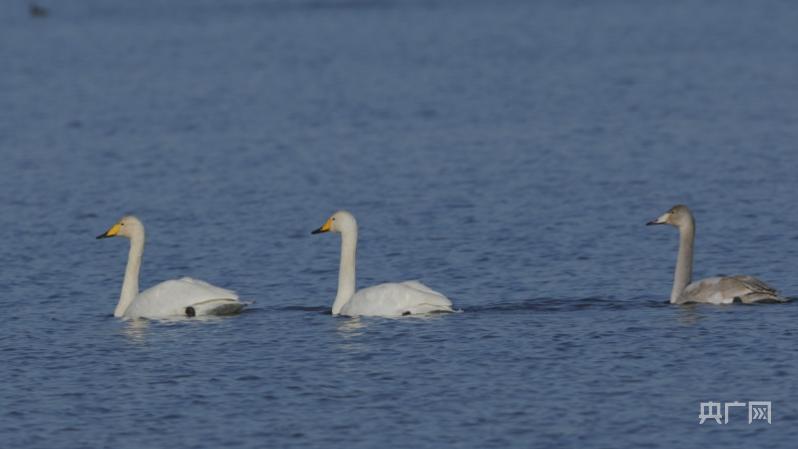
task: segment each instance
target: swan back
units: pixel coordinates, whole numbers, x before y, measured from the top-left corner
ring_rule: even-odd
[[[423,314],[434,312],[453,312],[451,301],[442,294],[417,281],[408,281],[400,283],[385,283],[359,290],[341,309],[340,314],[350,316],[397,316]]]
[[[134,300],[123,315],[130,318],[145,317],[186,316],[186,307],[197,307],[214,300],[232,300],[238,302],[239,297],[234,291],[214,286],[206,282],[188,277],[184,277],[179,279],[166,281],[156,285],[140,293]]]
[[[745,303],[766,302],[782,302],[788,300],[779,295],[778,291],[762,281],[752,276],[744,275],[714,277],[701,280],[688,285],[680,297],[678,303],[695,302],[717,304],[728,304],[738,301]]]

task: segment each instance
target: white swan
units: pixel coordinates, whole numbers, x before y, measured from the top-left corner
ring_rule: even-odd
[[[141,221],[133,216],[125,216],[97,239],[119,236],[130,238],[130,250],[120,298],[114,312],[114,317],[141,318],[163,318],[181,316],[224,315],[238,313],[244,308],[245,304],[239,301],[238,296],[235,292],[214,286],[205,282],[186,277],[163,282],[139,293],[139,274],[145,239],[144,227]]]
[[[332,308],[332,315],[361,316],[399,316],[453,311],[451,301],[442,294],[431,289],[418,281],[409,281],[398,283],[385,283],[356,291],[355,269],[356,261],[356,250],[358,231],[357,223],[353,215],[346,211],[338,211],[327,220],[324,225],[311,232],[316,234],[330,231],[340,233],[342,240],[338,290]]]
[[[680,243],[670,302],[675,304],[694,303],[728,304],[735,302],[751,303],[762,302],[783,302],[788,300],[780,296],[776,290],[760,280],[751,276],[741,275],[714,277],[691,283],[693,259],[693,250],[695,234],[695,223],[691,211],[685,205],[676,205],[658,218],[647,223],[647,225],[669,224],[679,229],[680,237]]]

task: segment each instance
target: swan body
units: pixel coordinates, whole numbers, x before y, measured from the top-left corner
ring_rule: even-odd
[[[442,294],[430,289],[418,281],[407,281],[399,283],[385,283],[365,288],[357,291],[348,302],[341,307],[340,314],[348,316],[396,316],[422,314],[444,311],[451,312],[452,308],[451,301]]]
[[[133,216],[125,216],[97,239],[119,236],[130,238],[131,246],[120,298],[114,313],[115,317],[138,318],[166,318],[183,316],[224,315],[238,313],[245,307],[235,292],[215,286],[203,281],[187,277],[163,282],[141,292],[138,288],[139,274],[145,237],[144,227],[141,221]]]
[[[651,221],[646,225],[657,225],[668,224],[678,228],[680,235],[680,242],[670,302],[675,304],[696,303],[721,304],[728,304],[736,302],[748,303],[767,302],[784,302],[788,300],[779,295],[778,291],[759,279],[746,275],[741,275],[714,277],[692,282],[693,250],[695,234],[695,222],[691,212],[687,206],[677,205],[656,219]]]
[[[744,303],[783,301],[777,291],[762,281],[754,277],[746,275],[729,276],[708,278],[689,284],[679,299],[683,302],[696,302],[716,304],[728,304],[736,301]]]
[[[162,282],[140,293],[125,311],[124,315],[130,317],[144,317],[151,318],[155,317],[213,315],[237,313],[243,306],[235,292],[214,286],[206,282],[186,277]]]
[[[358,231],[357,223],[353,215],[346,211],[338,211],[329,218],[322,227],[311,233],[316,234],[330,231],[340,233],[342,238],[342,243],[338,290],[332,309],[332,315],[359,316],[382,316],[386,317],[425,314],[439,312],[453,312],[452,303],[446,296],[430,288],[418,281],[409,281],[397,283],[387,283],[356,290],[355,271],[357,235]]]

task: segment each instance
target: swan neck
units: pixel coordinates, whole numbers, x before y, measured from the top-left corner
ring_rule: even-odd
[[[143,230],[133,235],[130,239],[130,249],[120,297],[119,301],[114,312],[114,316],[121,317],[139,293],[139,276],[145,238]]]
[[[332,314],[335,315],[339,314],[344,305],[352,298],[356,290],[356,257],[357,235],[357,228],[348,232],[342,232],[341,257],[340,261],[338,289],[337,294],[332,309]]]
[[[691,216],[689,222],[679,228],[680,232],[680,240],[673,287],[671,295],[671,302],[674,303],[678,301],[685,289],[691,282],[693,266],[693,251],[695,235],[695,225]]]

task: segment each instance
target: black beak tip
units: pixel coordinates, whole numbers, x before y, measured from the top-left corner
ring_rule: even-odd
[[[646,223],[646,227],[647,226],[657,225],[664,224],[653,220]]]
[[[311,235],[313,235],[317,234],[322,233],[321,228],[317,229],[316,229],[312,231],[311,230]]]
[[[107,237],[108,236],[104,233],[102,234],[97,236],[96,239],[102,239]]]

